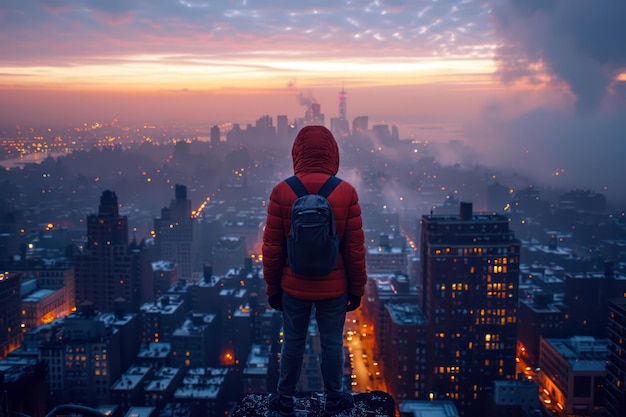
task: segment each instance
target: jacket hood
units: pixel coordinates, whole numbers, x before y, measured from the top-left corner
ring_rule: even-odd
[[[340,159],[338,145],[333,135],[326,127],[319,125],[311,125],[301,129],[297,135],[292,148],[292,154],[294,174],[315,173],[323,173],[335,176],[338,172]]]

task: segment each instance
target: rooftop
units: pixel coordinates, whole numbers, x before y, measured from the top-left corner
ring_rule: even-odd
[[[575,337],[564,339],[551,338],[545,339],[559,355],[568,361],[573,370],[595,370],[604,369],[606,365],[606,359],[608,355],[608,343],[607,339],[598,339],[588,336],[575,336]]]
[[[39,289],[24,297],[22,300],[23,303],[36,303],[44,299],[59,290],[47,289]]]
[[[415,417],[456,417],[459,415],[457,410],[452,401],[445,400],[431,401],[425,401],[412,400],[408,401],[404,401],[400,403],[399,408],[401,415],[412,415]]]
[[[426,319],[422,312],[417,304],[388,304],[384,306],[390,313],[391,316],[396,323],[402,325],[426,325],[427,323]]]

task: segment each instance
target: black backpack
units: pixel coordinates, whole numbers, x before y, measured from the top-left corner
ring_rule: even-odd
[[[339,237],[336,232],[333,212],[327,198],[342,180],[334,176],[330,177],[319,190],[317,194],[309,194],[303,184],[295,175],[285,180],[298,197],[294,202],[291,211],[291,225],[290,236],[287,240],[287,249],[289,264],[292,271],[298,275],[309,277],[318,277],[328,274],[336,267],[339,253]]]

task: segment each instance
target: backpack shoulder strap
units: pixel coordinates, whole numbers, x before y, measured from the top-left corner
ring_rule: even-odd
[[[285,181],[292,189],[295,193],[296,193],[297,197],[301,197],[305,195],[310,194],[308,192],[298,177],[294,175],[286,179]]]
[[[323,185],[320,189],[317,194],[318,194],[326,198],[330,195],[335,188],[340,184],[342,180],[340,178],[331,175],[328,179]]]

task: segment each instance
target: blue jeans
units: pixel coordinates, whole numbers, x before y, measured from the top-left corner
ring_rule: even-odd
[[[295,298],[283,291],[282,299],[283,307],[283,342],[281,350],[280,369],[277,392],[283,395],[292,396],[296,394],[296,386],[300,377],[309,323],[313,306],[315,306],[315,316],[320,336],[321,352],[321,362],[320,366],[326,394],[331,397],[338,397],[343,390],[342,385],[344,361],[343,348],[343,333],[346,314],[347,293],[339,297],[327,300],[309,301]]]

